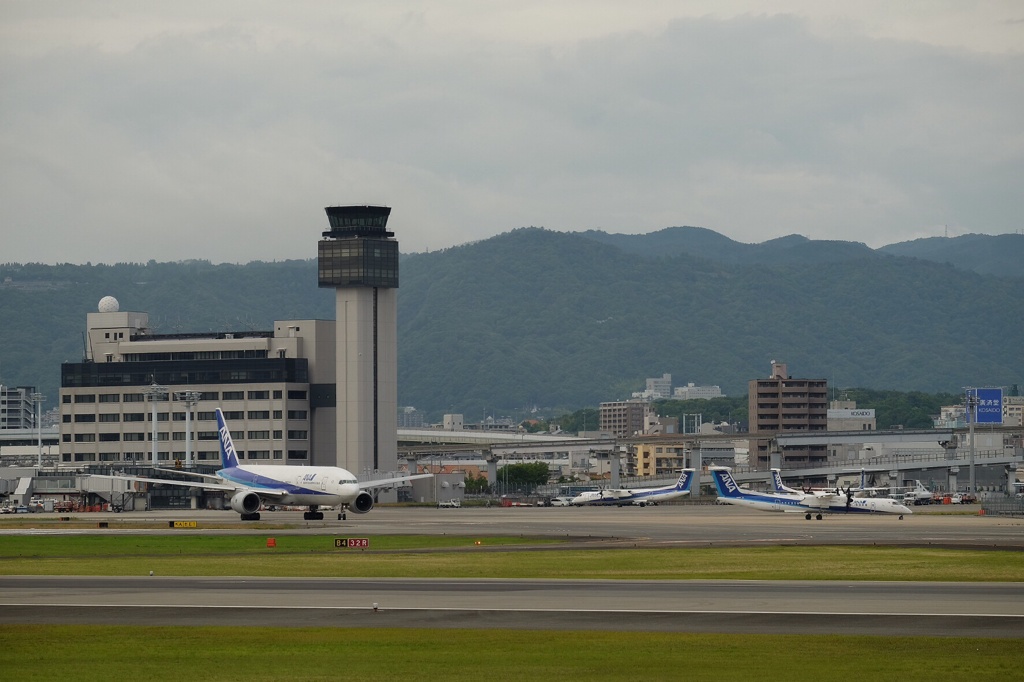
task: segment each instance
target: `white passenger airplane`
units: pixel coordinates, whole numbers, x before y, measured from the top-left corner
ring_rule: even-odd
[[[259,510],[263,504],[307,506],[310,510],[304,513],[305,520],[323,520],[319,507],[339,507],[338,520],[346,520],[346,509],[359,514],[369,512],[374,505],[374,497],[368,490],[391,487],[398,483],[432,476],[433,474],[410,475],[370,481],[360,483],[354,474],[343,468],[322,466],[241,465],[221,410],[217,407],[216,414],[220,438],[221,468],[213,475],[176,471],[174,473],[198,477],[205,480],[196,482],[128,476],[112,476],[94,475],[94,477],[173,485],[223,491],[231,495],[230,507],[241,515],[242,520],[260,520]]]
[[[774,489],[776,492],[813,494],[818,495],[845,495],[850,496],[858,492],[876,494],[880,491],[893,494],[903,490],[909,490],[898,498],[903,505],[914,505],[931,504],[934,494],[926,488],[920,480],[914,480],[915,487],[898,486],[868,487],[867,482],[867,472],[861,468],[861,484],[856,487],[849,485],[844,489],[838,487],[831,489],[816,489],[806,488],[798,490],[785,486],[782,481],[780,469],[771,469]]]
[[[627,489],[612,489],[582,492],[571,500],[571,506],[600,505],[615,505],[619,506],[634,505],[643,507],[649,504],[654,505],[660,502],[677,498],[689,494],[693,480],[695,469],[682,469],[682,471],[675,485],[655,488]]]
[[[906,514],[913,514],[910,509],[896,500],[885,498],[857,498],[849,491],[813,491],[805,493],[800,491],[763,493],[742,488],[736,483],[727,467],[710,467],[714,483],[719,494],[718,502],[750,507],[764,511],[789,512],[802,512],[808,520],[814,515],[819,521],[824,513],[875,513],[898,514],[901,521]],[[775,484],[781,485],[781,476]]]

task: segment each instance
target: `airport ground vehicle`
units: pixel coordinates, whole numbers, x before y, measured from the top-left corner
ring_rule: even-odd
[[[460,508],[461,504],[460,500],[456,499],[450,500],[443,500],[438,502],[437,505],[438,508]]]

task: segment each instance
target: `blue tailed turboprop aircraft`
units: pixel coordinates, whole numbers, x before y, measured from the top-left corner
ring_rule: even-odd
[[[905,514],[913,514],[910,509],[896,500],[885,498],[856,498],[849,488],[844,492],[838,488],[834,491],[815,491],[803,492],[782,486],[780,477],[776,479],[777,474],[773,472],[773,481],[776,486],[781,486],[783,490],[763,493],[742,488],[736,483],[727,467],[709,467],[719,495],[719,502],[749,507],[765,511],[804,513],[807,520],[814,515],[819,521],[825,513],[873,513],[898,514],[901,520]]]
[[[614,505],[621,506],[632,505],[641,506],[652,505],[689,494],[694,476],[695,469],[683,469],[675,485],[655,488],[621,489],[609,489],[583,492],[572,499],[571,505],[575,506],[596,505]]]
[[[343,468],[324,466],[246,465],[240,463],[221,410],[217,407],[216,414],[220,440],[221,468],[213,475],[175,471],[175,473],[198,477],[202,480],[192,482],[188,481],[127,476],[98,476],[94,477],[155,483],[222,491],[230,495],[230,507],[241,515],[241,520],[260,520],[259,510],[263,504],[307,506],[310,510],[303,514],[306,520],[323,520],[319,507],[337,507],[339,520],[346,519],[346,509],[358,513],[366,513],[372,509],[375,500],[370,490],[385,488],[414,479],[429,477],[434,474],[420,474],[360,482],[355,475]]]

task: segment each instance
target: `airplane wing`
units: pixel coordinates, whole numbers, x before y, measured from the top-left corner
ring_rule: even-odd
[[[809,494],[805,494],[800,503],[808,507],[821,508],[828,508],[837,496],[832,492],[816,491]]]
[[[420,479],[433,476],[434,474],[429,473],[425,474],[421,474],[373,480],[363,482],[359,482],[360,488],[365,489],[390,488],[399,483],[410,481],[416,479]]]
[[[159,471],[181,475],[213,480],[223,480],[213,474],[207,474],[195,472],[191,472],[178,469],[161,468],[159,467],[155,469]]]
[[[117,480],[182,486],[212,490],[233,491],[239,489],[239,486],[217,483],[198,482],[170,479],[163,479],[123,475],[113,475],[91,474],[89,478]]]
[[[287,491],[278,489],[236,484],[218,483],[151,478],[136,476],[123,476],[92,474],[90,478],[106,479],[160,484],[229,492],[236,492],[242,490],[250,490],[262,496],[269,497],[281,497],[287,494]]]

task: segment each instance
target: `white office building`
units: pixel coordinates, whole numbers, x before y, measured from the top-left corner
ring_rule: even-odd
[[[691,382],[684,387],[675,387],[672,398],[680,400],[701,399],[710,399],[724,396],[719,385],[709,386],[697,386]]]

